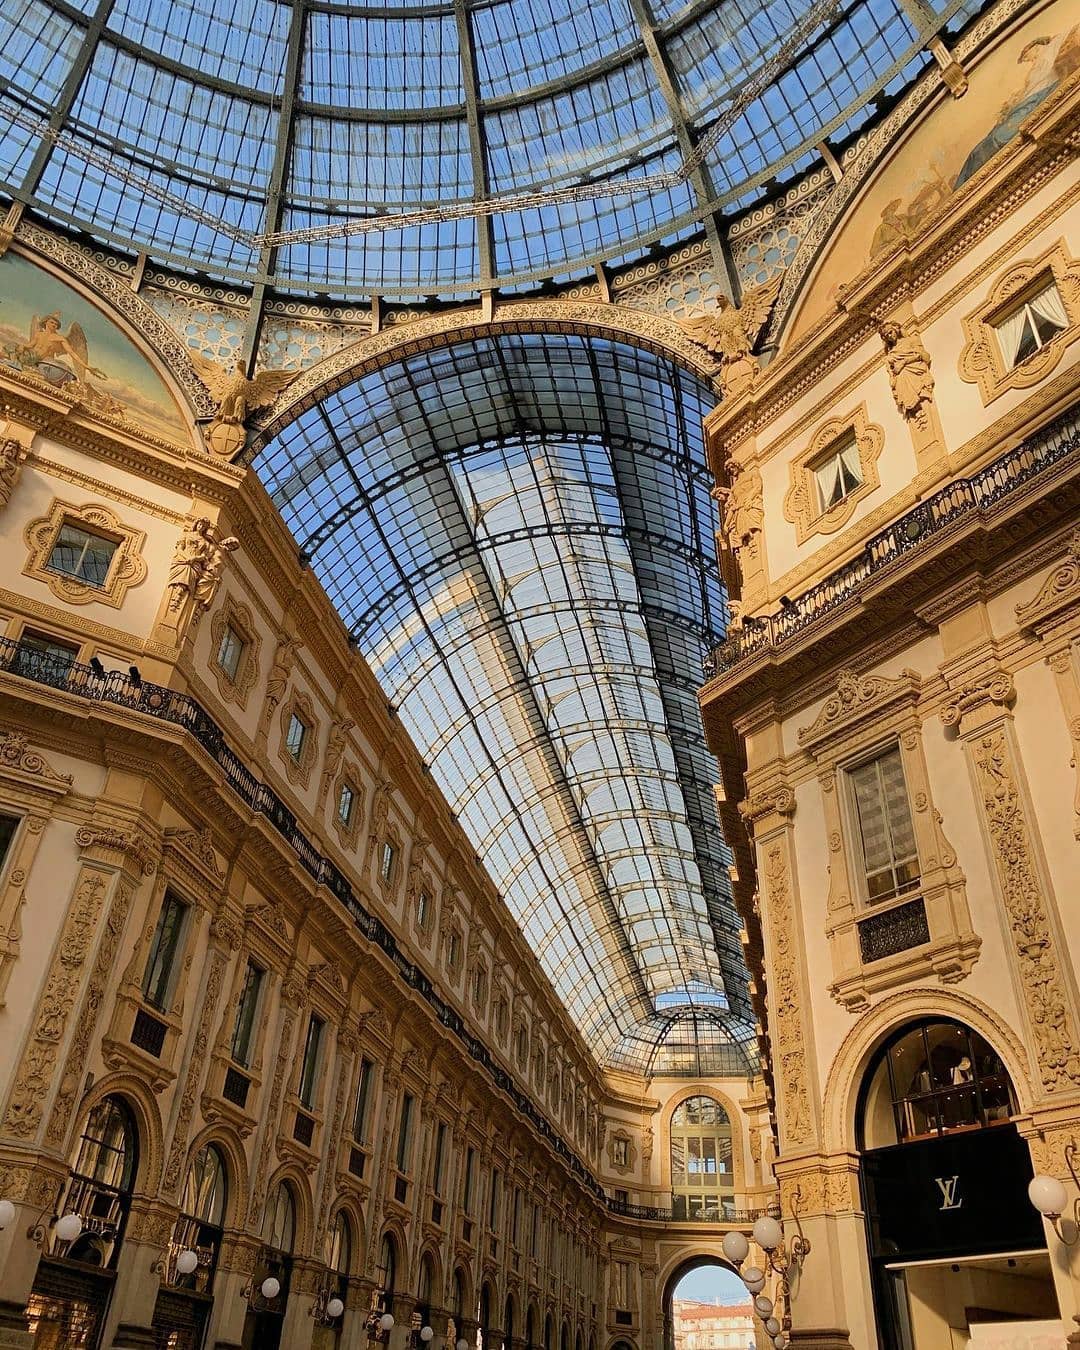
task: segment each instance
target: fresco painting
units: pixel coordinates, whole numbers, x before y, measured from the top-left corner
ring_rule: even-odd
[[[853,279],[875,257],[907,238],[916,237],[933,214],[1019,134],[1022,123],[1065,81],[1080,70],[1080,25],[1067,23],[1076,14],[1071,5],[1060,3],[1042,11],[968,72],[969,88],[960,100],[944,99],[880,174],[841,229],[838,239],[820,266],[794,324],[794,333],[802,332],[831,310],[842,287]]]
[[[184,419],[166,385],[135,345],[106,315],[65,282],[15,252],[0,257],[0,367],[35,374],[61,390],[70,385],[69,394],[79,388],[79,400],[87,410],[124,420],[135,429],[179,443],[188,440]]]

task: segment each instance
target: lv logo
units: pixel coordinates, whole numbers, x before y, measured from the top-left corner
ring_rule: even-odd
[[[958,1175],[946,1178],[940,1177],[934,1178],[942,1196],[942,1203],[939,1210],[950,1210],[960,1208],[962,1204],[962,1199],[958,1194],[958,1185],[959,1179]]]

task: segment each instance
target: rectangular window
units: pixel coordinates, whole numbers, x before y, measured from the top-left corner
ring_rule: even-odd
[[[402,1099],[397,1148],[397,1166],[399,1171],[404,1172],[408,1171],[411,1118],[413,1103],[413,1098],[407,1094]]]
[[[488,1224],[490,1230],[494,1231],[498,1228],[499,1211],[501,1195],[501,1175],[498,1170],[493,1169],[491,1175],[491,1182],[489,1198],[489,1207]]]
[[[447,963],[450,970],[455,973],[458,968],[460,959],[460,940],[459,936],[456,932],[452,932],[449,938],[447,952]]]
[[[435,1149],[432,1184],[435,1195],[442,1197],[443,1187],[445,1144],[447,1127],[445,1123],[439,1122],[436,1133]]]
[[[148,1003],[162,1011],[166,1010],[172,983],[172,974],[181,939],[188,906],[171,892],[167,892],[161,909],[151,945],[143,982],[143,993]]]
[[[418,894],[416,908],[416,921],[418,926],[422,929],[426,929],[430,915],[430,898],[428,894],[425,890],[421,890]]]
[[[366,1139],[367,1123],[372,1080],[374,1069],[372,1062],[366,1058],[361,1058],[353,1118],[352,1136],[361,1143]]]
[[[515,1188],[513,1202],[512,1220],[511,1229],[511,1239],[515,1248],[518,1247],[520,1238],[520,1226],[522,1199],[522,1193],[520,1188]]]
[[[396,858],[396,849],[390,841],[384,841],[380,859],[380,876],[383,881],[390,881],[393,875]]]
[[[265,972],[249,959],[246,969],[243,987],[238,1005],[232,1041],[231,1052],[233,1060],[244,1066],[248,1066],[250,1062],[255,1022]]]
[[[85,583],[99,588],[104,587],[112,561],[118,547],[117,541],[98,535],[70,522],[64,522],[60,528],[46,565],[49,570],[73,577]]]
[[[13,839],[21,818],[6,814],[0,814],[0,869],[2,869],[7,857]]]
[[[920,873],[911,815],[899,748],[895,747],[850,771],[849,775],[859,828],[867,900],[876,904],[907,892],[919,885]]]
[[[467,1148],[463,1188],[463,1208],[466,1214],[472,1215],[473,1211],[475,1158],[475,1152],[474,1148]]]
[[[340,789],[337,808],[338,819],[344,827],[348,828],[351,823],[354,809],[355,794],[351,786],[347,783],[343,783]]]
[[[540,1210],[539,1205],[534,1203],[531,1208],[530,1255],[534,1258],[538,1256],[539,1248],[539,1240]]]
[[[64,683],[79,654],[78,646],[29,630],[24,630],[18,641],[17,653],[13,668],[16,673],[51,683]]]
[[[823,458],[815,463],[812,470],[818,487],[819,507],[822,512],[827,511],[840,502],[860,485],[862,481],[858,446],[854,434],[843,438],[832,447]]]
[[[322,1038],[325,1023],[318,1015],[313,1013],[309,1020],[301,1071],[298,1096],[303,1105],[309,1109],[313,1106]]]
[[[219,646],[216,659],[219,667],[230,680],[236,679],[246,644],[242,636],[230,625],[226,624]]]
[[[1000,351],[1005,369],[1011,370],[1033,355],[1069,326],[1069,319],[1055,281],[1044,278],[1036,292],[994,324]]]
[[[293,713],[290,718],[286,739],[286,749],[293,759],[299,762],[308,733],[307,725],[297,714]]]

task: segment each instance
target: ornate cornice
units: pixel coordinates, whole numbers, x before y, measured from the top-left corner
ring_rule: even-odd
[[[1050,573],[1035,596],[1029,601],[1018,603],[1015,607],[1016,618],[1021,628],[1030,629],[1064,609],[1080,603],[1080,529],[1076,529],[1070,537],[1065,560]]]
[[[862,721],[866,717],[899,700],[916,701],[920,688],[920,678],[916,672],[907,669],[896,679],[872,675],[861,675],[847,667],[839,672],[835,691],[826,701],[818,716],[813,723],[798,730],[799,744],[811,750],[832,735]]]
[[[785,816],[793,816],[795,809],[795,794],[789,786],[777,784],[754,792],[744,800],[738,803],[738,814],[747,826],[752,828],[757,821],[773,813]]]
[[[79,827],[75,834],[75,842],[79,849],[97,854],[98,860],[111,861],[130,857],[137,865],[144,876],[151,876],[157,868],[157,850],[142,831],[104,823],[90,823]]]
[[[964,717],[987,704],[1006,707],[1016,698],[1012,676],[1004,671],[998,671],[953,687],[939,711],[943,726],[950,728],[959,726]]]
[[[40,753],[29,748],[26,736],[16,731],[0,729],[0,772],[15,772],[35,778],[51,786],[67,788],[73,783],[72,774],[64,774],[57,772]]]

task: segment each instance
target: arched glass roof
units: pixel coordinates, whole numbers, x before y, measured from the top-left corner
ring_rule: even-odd
[[[164,264],[236,283],[339,296],[377,294],[409,298],[529,285],[582,274],[603,258],[617,262],[715,227],[719,213],[742,209],[820,160],[820,144],[848,139],[925,65],[928,36],[976,9],[978,0],[503,0],[42,0],[7,0],[0,8],[0,190],[52,219]]]
[[[717,524],[704,455],[702,420],[715,401],[708,388],[661,356],[616,342],[568,335],[502,334],[410,356],[320,401],[256,457],[257,470],[579,1027],[601,1061],[630,1066],[621,1045],[649,1049],[679,1010],[704,1008],[732,1044],[753,1038],[753,1014],[714,793],[718,770],[706,750],[696,694],[703,655],[724,629],[727,614],[712,541]]]

